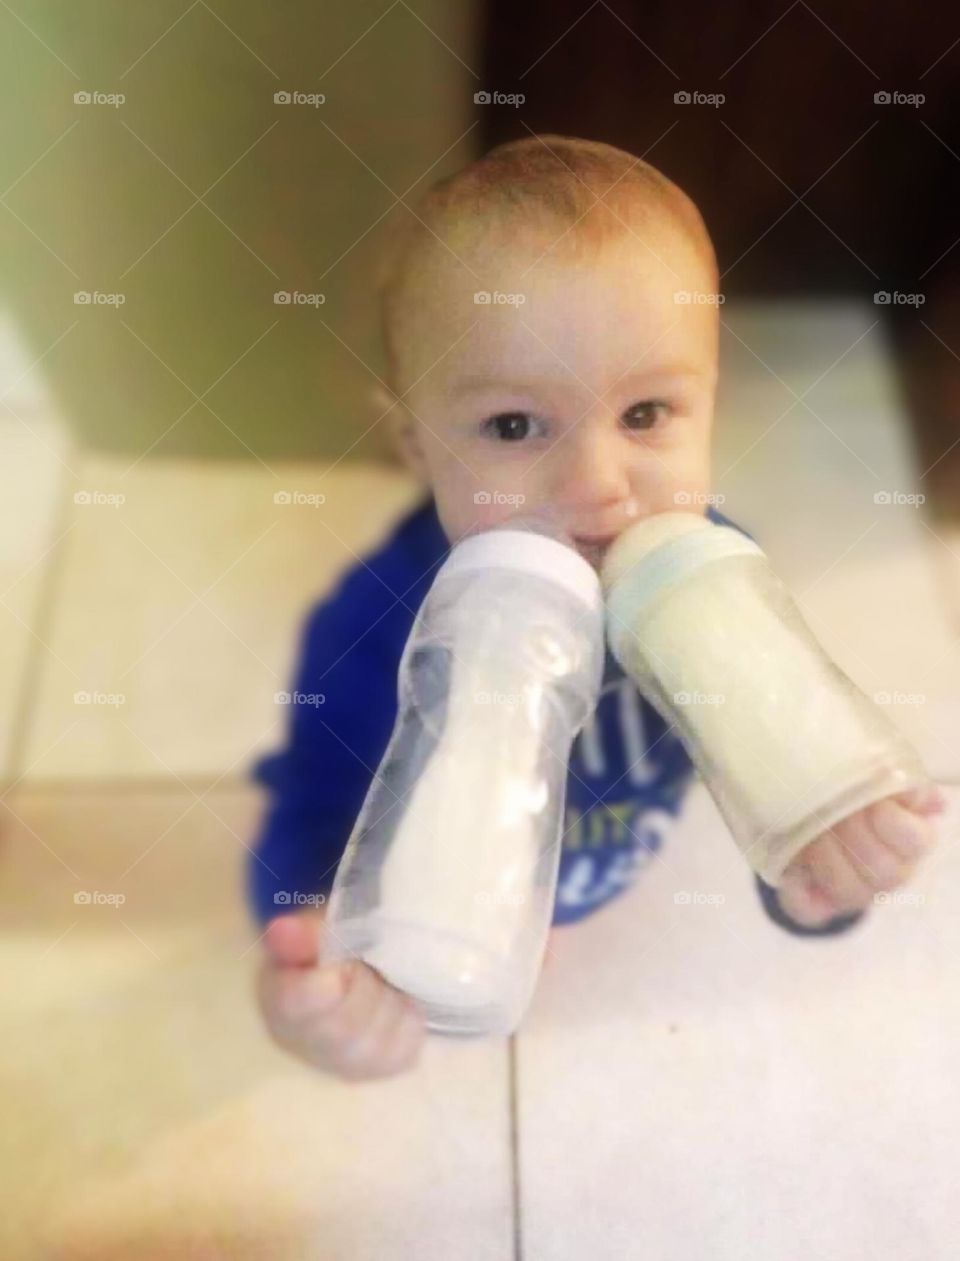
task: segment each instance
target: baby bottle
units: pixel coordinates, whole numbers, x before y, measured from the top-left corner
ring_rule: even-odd
[[[775,888],[788,865],[804,846],[842,819],[880,799],[930,782],[917,756],[893,722],[828,658],[760,547],[738,531],[694,513],[666,512],[633,524],[609,549],[602,570],[610,650],[650,702],[673,723],[750,867]]]
[[[334,878],[328,913],[327,958],[359,957],[421,1003],[429,1029],[454,1034],[509,1034],[521,1020],[538,977],[554,908],[570,746],[598,702],[604,660],[603,599],[598,573],[572,546],[555,515],[516,515],[500,526],[467,536],[451,549],[416,617],[399,664],[397,721]]]

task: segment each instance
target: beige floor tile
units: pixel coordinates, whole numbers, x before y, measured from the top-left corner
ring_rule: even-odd
[[[254,754],[279,742],[284,710],[273,701],[275,692],[287,690],[302,619],[309,605],[327,591],[341,573],[372,548],[418,494],[409,478],[385,469],[342,464],[328,473],[320,466],[278,464],[269,470],[255,462],[145,461],[130,469],[122,460],[88,457],[80,470],[79,492],[90,500],[73,505],[71,534],[26,754],[31,779],[178,774],[214,778],[231,769],[243,774]],[[326,496],[323,503],[305,502],[300,496]],[[292,496],[292,502],[274,503],[275,494]]]
[[[853,303],[736,303],[724,311],[723,355],[714,444],[714,490],[727,497],[721,507],[763,541],[786,580],[811,582],[849,549],[858,557],[883,552],[893,540],[922,533],[917,507],[894,498],[918,492],[918,474],[911,460],[908,429],[897,392],[892,364],[871,306]],[[891,495],[891,503],[875,503],[875,495]]]
[[[883,555],[847,556],[815,584],[794,588],[803,615],[833,659],[888,714],[920,752],[931,775],[946,777],[958,769],[960,722],[960,629],[948,618],[928,548],[917,535],[893,541]]]
[[[960,1091],[951,1062],[960,1031],[954,998],[960,974],[960,794],[954,793],[947,842],[911,887],[912,900],[871,909],[869,922],[841,940],[796,939],[768,921],[710,799],[698,785],[679,831],[664,854],[619,903],[563,933],[519,1040],[518,1090],[524,1255],[554,1261],[599,1255],[611,1261],[648,1257],[737,1259],[754,1255],[792,1261],[870,1256],[876,1261],[947,1261],[955,1252],[953,1189],[960,1168],[956,1142],[960,1119]]]
[[[508,1258],[512,1223],[506,1043],[430,1039],[418,1067],[401,1077],[356,1088],[301,1067],[268,1040],[252,998],[258,937],[242,902],[241,864],[256,815],[256,799],[249,789],[87,789],[18,791],[9,798],[0,833],[0,897],[5,923],[0,952],[6,984],[1,1052],[5,1113],[0,1158],[7,1199],[0,1252],[13,1261],[44,1255],[62,1260],[272,1258],[300,1261],[428,1256]],[[120,894],[127,900],[111,905],[91,895]],[[91,894],[87,903],[74,903],[75,892]]]

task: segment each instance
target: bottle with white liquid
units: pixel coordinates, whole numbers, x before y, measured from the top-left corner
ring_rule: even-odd
[[[602,569],[610,650],[644,695],[676,728],[748,863],[769,884],[776,887],[789,863],[809,842],[851,814],[883,798],[931,782],[913,749],[887,715],[827,656],[758,545],[738,531],[694,513],[672,512],[652,516],[631,526],[610,548]]]
[[[506,1034],[517,1028],[536,984],[553,914],[571,742],[598,703],[605,654],[603,599],[598,575],[549,515],[527,515],[461,540],[450,551],[417,615],[400,660],[397,721],[336,873],[328,911],[327,958],[359,957],[422,1004],[428,1027],[444,1033]]]

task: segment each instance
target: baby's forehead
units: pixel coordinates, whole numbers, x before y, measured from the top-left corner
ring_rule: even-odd
[[[500,311],[484,305],[469,324],[440,321],[421,340],[418,364],[423,375],[423,390],[482,393],[489,387],[499,386],[526,395],[575,390],[600,393],[632,377],[693,381],[710,379],[714,370],[717,346],[715,306],[674,305],[672,292],[658,293],[652,300],[646,292],[624,294],[622,290],[607,304],[604,290],[591,303],[579,289],[568,303],[547,295],[516,312]]]
[[[547,372],[552,361],[586,372],[633,361],[643,346],[654,344],[669,358],[692,358],[709,369],[717,308],[677,304],[677,292],[711,291],[716,282],[710,259],[672,217],[635,218],[604,232],[591,232],[578,225],[565,233],[558,225],[529,222],[508,233],[491,226],[458,224],[446,241],[429,252],[407,297],[400,334],[410,382],[427,370],[434,381],[451,380],[480,361],[488,370],[534,360]]]
[[[451,256],[439,261],[427,291],[416,304],[421,325],[440,326],[450,332],[465,325],[504,330],[506,325],[533,325],[544,330],[558,324],[598,325],[608,332],[611,322],[672,324],[683,312],[679,306],[690,291],[713,292],[714,278],[709,267],[682,236],[647,232],[641,239],[627,232],[602,242],[574,248],[546,241],[488,244],[460,259]]]
[[[677,218],[666,214],[650,217],[636,216],[599,232],[581,224],[565,230],[555,223],[539,221],[518,222],[510,232],[496,226],[460,225],[445,241],[437,241],[421,268],[420,283],[413,286],[411,306],[432,308],[435,318],[446,319],[452,308],[463,308],[465,302],[482,305],[490,294],[490,304],[529,310],[539,294],[561,301],[568,295],[574,300],[598,301],[625,288],[636,295],[696,289],[710,292],[717,285],[714,258]]]

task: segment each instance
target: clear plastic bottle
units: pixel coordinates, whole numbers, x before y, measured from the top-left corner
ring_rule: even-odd
[[[455,1034],[507,1034],[519,1024],[536,984],[554,908],[570,746],[598,701],[604,661],[603,601],[598,573],[572,546],[554,516],[530,514],[465,538],[451,549],[417,615],[398,667],[398,719],[337,871],[328,909],[327,958],[359,957],[424,1006],[428,1028]]]
[[[661,513],[632,525],[610,548],[602,569],[610,649],[643,694],[676,728],[748,863],[775,888],[789,863],[806,844],[847,816],[887,796],[931,782],[917,755],[892,721],[826,654],[759,546],[733,528],[715,524],[697,513]]]

